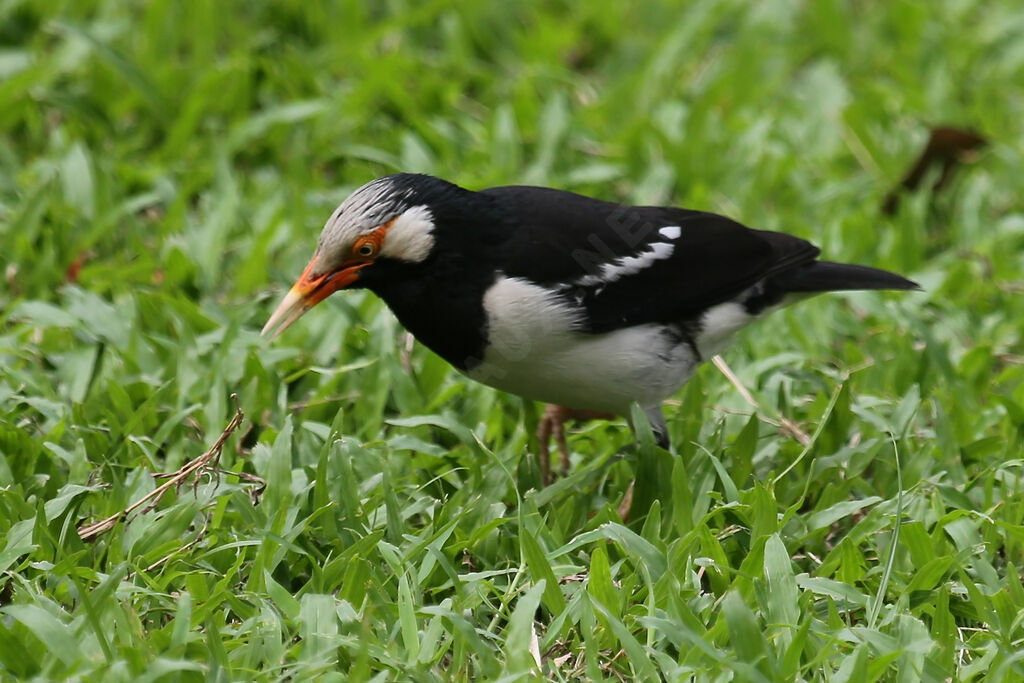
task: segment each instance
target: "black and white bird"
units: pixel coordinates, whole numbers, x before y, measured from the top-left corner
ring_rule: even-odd
[[[355,191],[328,218],[311,261],[265,325],[262,334],[279,334],[313,306],[337,290],[365,287],[383,299],[401,322],[418,340],[471,378],[504,391],[551,404],[541,424],[541,469],[548,479],[548,436],[558,436],[563,468],[568,464],[561,422],[576,414],[629,416],[634,400],[643,408],[662,447],[669,446],[661,402],[682,386],[701,363],[722,350],[738,330],[784,304],[811,294],[836,290],[917,289],[916,283],[884,270],[818,260],[819,249],[803,239],[781,233],[755,230],[713,213],[670,207],[621,205],[554,189],[508,185],[474,192],[431,176],[401,173],[376,179]]]

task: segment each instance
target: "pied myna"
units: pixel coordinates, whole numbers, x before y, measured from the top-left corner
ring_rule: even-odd
[[[566,467],[568,463],[560,423],[575,414],[628,416],[634,400],[644,409],[660,445],[668,447],[667,430],[659,404],[688,380],[698,365],[723,349],[737,330],[784,304],[810,294],[835,290],[916,289],[917,284],[896,274],[872,268],[817,260],[820,250],[803,239],[786,234],[751,229],[717,214],[671,207],[619,205],[552,188],[512,186],[471,191],[435,177],[404,173],[378,178],[355,191],[328,218],[311,261],[262,330],[279,334],[320,301],[339,289],[366,288],[381,297],[412,335],[466,375],[492,387],[557,406],[547,411],[541,425],[541,469],[548,479],[548,436],[556,434]]]

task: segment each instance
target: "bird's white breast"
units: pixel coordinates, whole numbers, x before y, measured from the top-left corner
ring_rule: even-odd
[[[500,389],[532,399],[568,406],[626,414],[633,400],[646,407],[655,406],[689,378],[698,362],[690,347],[676,335],[668,334],[664,326],[652,324],[640,325],[602,334],[588,334],[578,331],[583,312],[553,291],[523,279],[500,276],[484,296],[488,343],[483,362],[468,372],[471,378]]]

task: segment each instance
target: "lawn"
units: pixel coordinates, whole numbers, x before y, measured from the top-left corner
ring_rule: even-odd
[[[1023,680],[1024,659],[1024,13],[1011,2],[884,0],[527,3],[102,0],[0,0],[0,679],[119,681],[362,680]],[[665,407],[674,450],[660,451],[642,428],[637,443],[623,420],[573,426],[571,473],[544,489],[530,448],[541,407],[471,382],[408,337],[380,301],[363,291],[335,295],[269,345],[258,330],[311,255],[322,223],[351,189],[397,170],[428,172],[473,188],[515,183],[548,185],[618,201],[679,204],[812,239],[829,258],[893,269],[921,282],[924,292],[829,294],[785,310],[747,330],[723,357],[735,380],[710,363]],[[989,142],[938,191],[936,169],[889,214],[881,209],[938,124],[976,131]],[[616,511],[634,476],[637,492],[627,521]],[[203,455],[195,476],[165,477]]]

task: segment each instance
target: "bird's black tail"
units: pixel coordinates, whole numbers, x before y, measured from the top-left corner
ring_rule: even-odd
[[[849,290],[916,290],[921,289],[918,284],[897,274],[874,268],[864,266],[823,261],[817,261],[807,266],[787,271],[779,274],[773,278],[784,291],[793,293],[802,292],[808,293]]]

